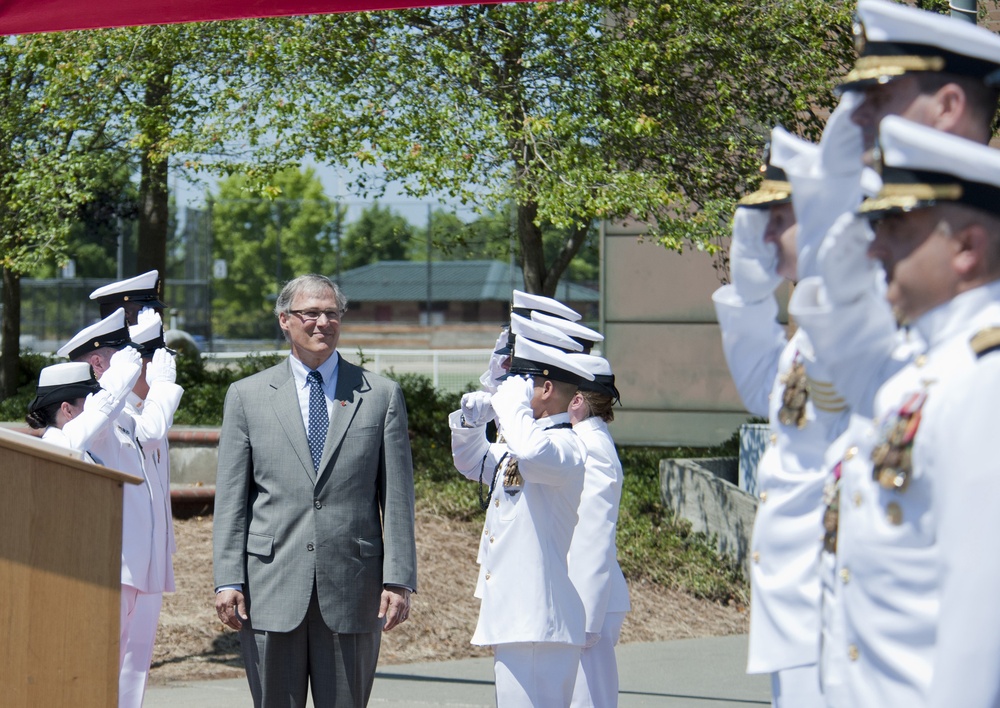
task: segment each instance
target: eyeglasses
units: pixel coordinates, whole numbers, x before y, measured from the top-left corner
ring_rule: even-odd
[[[289,310],[290,314],[297,315],[304,323],[310,323],[318,321],[320,317],[325,316],[328,321],[339,321],[346,310],[313,310]]]

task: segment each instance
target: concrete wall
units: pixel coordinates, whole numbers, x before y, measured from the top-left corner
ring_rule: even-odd
[[[710,256],[695,250],[677,254],[650,240],[639,242],[645,228],[643,224],[604,223],[602,245],[601,328],[606,337],[603,350],[614,368],[623,406],[617,411],[613,431],[618,444],[711,446],[727,440],[748,417],[739,399],[725,363],[711,296],[721,283]]]
[[[708,458],[704,459],[663,459],[660,463],[661,496],[666,506],[674,512],[675,516],[690,521],[693,531],[716,536],[718,553],[727,555],[742,567],[745,577],[749,577],[749,552],[752,529],[758,501],[754,496],[742,491],[729,481],[736,471],[737,459]]]

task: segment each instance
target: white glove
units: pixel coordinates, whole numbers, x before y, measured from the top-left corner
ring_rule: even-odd
[[[501,421],[507,419],[520,409],[526,407],[530,409],[530,404],[534,394],[534,385],[532,377],[510,376],[499,384],[497,391],[491,398],[491,403],[494,411]]]
[[[782,277],[776,274],[778,255],[776,245],[763,242],[763,237],[769,214],[769,210],[759,209],[737,208],[734,216],[733,233],[730,251],[730,271],[732,284],[738,296],[747,304],[759,302],[770,296],[782,281]]]
[[[136,326],[142,326],[147,325],[151,322],[156,322],[162,325],[162,319],[159,313],[149,307],[145,307],[141,309],[137,315]]]
[[[118,351],[111,357],[108,369],[100,376],[99,384],[116,399],[124,399],[134,386],[142,370],[142,361],[140,352],[133,347],[129,346]]]
[[[87,412],[93,412],[98,413],[109,418],[116,414],[116,409],[123,405],[125,399],[117,399],[110,394],[107,390],[101,389],[101,390],[87,395],[84,403],[83,410]]]
[[[820,166],[823,176],[834,177],[859,174],[863,167],[864,140],[861,127],[852,121],[852,115],[863,100],[863,94],[855,90],[844,93],[837,107],[828,118],[820,142]]]
[[[499,383],[498,379],[507,372],[501,365],[508,359],[509,354],[498,354],[492,353],[490,359],[488,369],[480,376],[480,382],[484,390],[489,393],[494,393],[497,389]],[[492,350],[494,352],[506,346],[509,336],[509,329],[505,327],[502,330]]]
[[[461,410],[463,427],[476,427],[485,424],[494,417],[494,411],[491,404],[491,394],[482,391],[463,394],[461,401]]]
[[[862,200],[861,181],[863,166],[864,140],[861,128],[850,119],[863,98],[859,92],[846,92],[829,118],[819,144],[818,155],[803,154],[780,166],[785,170],[792,188],[792,201],[797,220],[797,278],[801,280],[818,274],[817,258],[820,245],[836,219],[845,212],[854,212]]]
[[[157,383],[165,382],[168,383],[175,383],[176,379],[176,364],[173,356],[165,348],[159,348],[154,351],[152,359],[146,366],[146,382],[151,386]]]
[[[844,214],[835,221],[819,250],[818,257],[818,267],[827,297],[832,304],[843,305],[856,301],[876,282],[877,263],[866,254],[873,237],[871,228],[867,219],[850,214]]]
[[[599,633],[595,633],[587,632],[586,635],[584,648],[587,649],[592,647],[596,645],[600,640],[602,635]]]

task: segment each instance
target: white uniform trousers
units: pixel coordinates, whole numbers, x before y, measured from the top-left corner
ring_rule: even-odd
[[[825,704],[820,688],[820,681],[818,663],[781,670],[771,674],[772,704],[775,708],[822,708]]]
[[[568,708],[572,699],[574,684],[580,661],[581,646],[559,643],[537,642],[494,644],[494,664],[497,708]]]
[[[615,650],[626,614],[624,611],[605,614],[600,640],[592,646],[582,650],[579,669],[577,675],[571,704],[572,708],[615,708],[618,704],[619,678]]]
[[[153,652],[154,643],[163,596],[162,593],[144,593],[129,585],[121,585],[120,661],[119,684],[119,708],[140,708],[142,704]]]

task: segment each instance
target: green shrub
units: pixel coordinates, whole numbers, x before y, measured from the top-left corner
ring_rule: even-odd
[[[206,366],[203,361],[181,355],[177,356],[177,383],[184,388],[184,394],[179,408],[174,418],[175,425],[192,425],[221,426],[225,397],[228,387],[234,382],[275,365],[285,357],[281,354],[258,354],[254,353],[228,366]]]
[[[59,360],[46,355],[26,351],[22,351],[19,358],[18,375],[18,389],[16,394],[0,401],[0,420],[24,422],[28,406],[35,396],[40,371],[45,367],[58,362]]]

